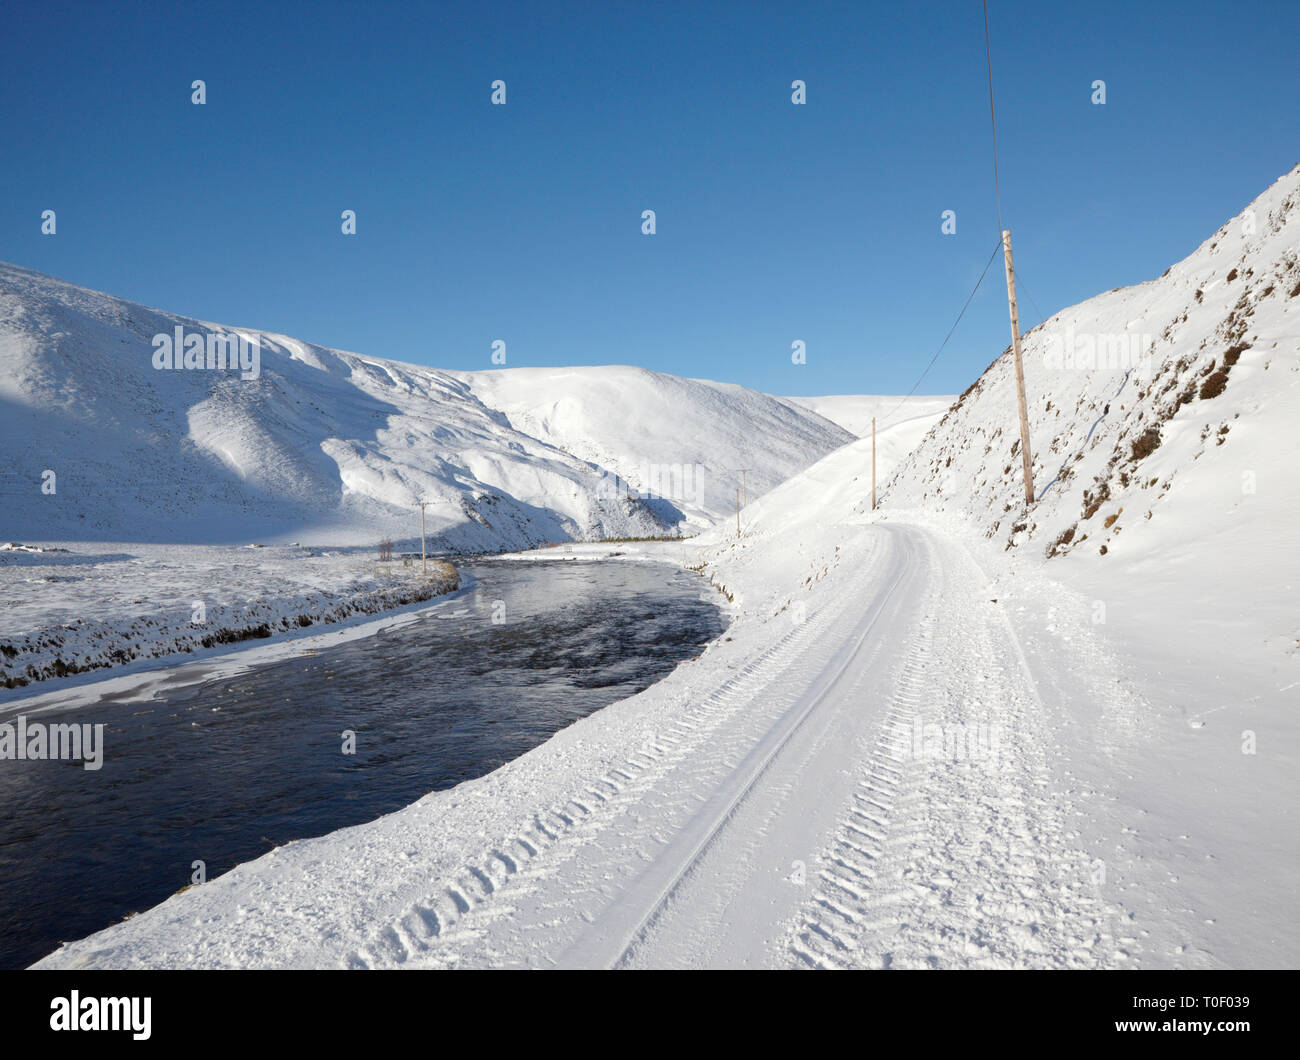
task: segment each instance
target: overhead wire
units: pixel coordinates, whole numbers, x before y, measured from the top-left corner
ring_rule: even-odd
[[[916,391],[929,372],[948,343],[983,282],[1001,246],[1000,240],[995,246],[980,276],[942,342],[930,359],[926,367],[908,391],[882,420],[886,421],[901,408]]]

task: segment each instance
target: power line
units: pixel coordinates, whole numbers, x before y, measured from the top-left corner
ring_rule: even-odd
[[[1001,240],[995,246],[979,278],[944,339],[921,374],[908,392],[902,397],[897,405],[883,418],[885,422],[906,403],[907,399],[914,394],[935,363],[952,336],[980,287],[993,261],[1002,247]]]
[[[987,0],[983,0],[983,11],[986,46],[986,54],[993,152],[993,165],[999,240],[993,251],[985,268],[948,334],[915,384],[885,418],[886,423],[916,390],[931,369],[961,320],[983,281],[988,270],[1002,245],[1001,236],[1003,229],[1000,200],[1000,183],[997,150],[996,124],[991,57],[991,49],[987,7]]]
[[[983,0],[984,23],[986,42],[986,58],[988,70],[988,78],[990,110],[993,144],[993,164],[995,183],[995,199],[997,208],[998,226],[999,235],[1003,229],[1002,218],[1000,206],[1000,193],[997,152],[996,127],[991,60],[991,48],[989,38],[989,32],[987,8],[987,0]]]
[[[1047,315],[1043,313],[1024,284],[1023,279],[1022,270],[1017,267],[1016,276],[1018,289],[1022,291],[1029,300],[1035,311],[1038,316],[1038,323],[1034,326],[1037,327],[1047,319]]]

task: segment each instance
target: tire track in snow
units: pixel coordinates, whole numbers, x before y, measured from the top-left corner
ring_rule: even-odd
[[[744,741],[718,742],[719,731],[787,672],[815,662],[825,663],[835,639],[830,635],[857,602],[852,593],[844,593],[795,627],[657,732],[645,745],[631,752],[625,760],[579,788],[566,802],[537,810],[512,836],[505,837],[449,878],[434,883],[429,892],[374,935],[369,944],[349,953],[342,963],[352,968],[387,967],[428,960],[442,964],[443,951],[455,961],[460,946],[481,941],[494,922],[512,917],[516,910],[502,894],[517,891],[521,882],[552,877],[573,850],[639,802],[658,780],[676,772],[686,773],[681,789],[689,810],[696,810],[701,800],[697,793],[707,781],[700,774],[730,774],[740,757]]]
[[[695,703],[676,710],[650,741],[575,789],[569,801],[541,808],[460,870],[440,879],[348,960],[352,965],[568,965],[580,967],[713,961],[736,952],[708,937],[721,910],[744,911],[744,931],[765,960],[822,967],[1103,966],[1116,963],[1105,911],[1088,885],[1086,864],[1064,845],[1061,797],[1053,786],[1042,706],[1006,615],[987,600],[986,579],[966,550],[909,527],[883,529],[893,557],[850,575],[832,600]],[[883,702],[881,717],[854,719],[870,748],[835,795],[840,817],[815,841],[807,899],[789,898],[790,920],[743,908],[756,880],[771,879],[771,844],[805,843],[812,834],[798,824],[811,770],[840,769],[846,751],[812,732],[846,733],[835,719]],[[912,744],[918,722],[949,732],[968,725],[998,725],[1004,738],[992,763],[919,756]],[[911,620],[879,627],[868,651],[860,651],[890,591],[911,580],[921,603],[900,594],[895,612]],[[757,849],[753,866],[735,864]]]
[[[902,546],[903,560],[894,570],[885,587],[873,597],[866,613],[855,626],[848,649],[834,665],[821,671],[808,690],[775,720],[661,853],[605,912],[598,929],[587,933],[560,958],[561,967],[617,967],[625,963],[686,878],[691,874],[711,845],[732,822],[734,814],[799,729],[841,683],[851,679],[858,653],[895,591],[911,577],[915,562],[910,545]]]
[[[927,611],[932,625],[920,634],[900,667],[895,698],[878,742],[818,879],[821,884],[788,933],[789,952],[797,962],[814,967],[1097,967],[1118,964],[1106,908],[1092,891],[1084,854],[1065,849],[1062,798],[1052,787],[1043,709],[1019,643],[1004,613],[985,598],[983,573],[961,546],[945,543],[938,547]],[[978,750],[981,724],[988,753],[984,759],[970,757],[972,734]],[[949,745],[930,744],[934,732]]]
[[[888,870],[887,853],[901,811],[904,818],[916,796],[909,781],[898,734],[910,734],[925,693],[924,674],[930,658],[931,626],[922,625],[907,659],[897,668],[894,694],[887,709],[871,755],[864,764],[851,804],[817,873],[818,886],[807,909],[801,914],[796,938],[787,943],[795,956],[811,967],[822,968],[851,964],[868,911],[888,902],[872,902],[873,892]],[[936,602],[931,592],[928,608],[933,608]]]

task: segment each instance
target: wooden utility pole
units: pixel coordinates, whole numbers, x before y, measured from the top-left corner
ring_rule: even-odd
[[[422,554],[422,574],[427,574],[427,555],[425,545],[425,507],[427,502],[422,500],[420,503],[421,517],[421,532]]]
[[[1003,230],[1002,235],[1007,283],[1018,406],[1025,493],[1025,502],[1027,507],[1034,502],[1034,494],[1032,476],[1032,465],[1019,325],[1010,230]]]
[[[872,416],[872,481],[871,504],[872,511],[876,509],[876,418]]]
[[[742,487],[736,487],[736,508],[737,536],[739,537],[741,533],[741,524],[740,513],[743,506],[747,505],[748,501],[747,490],[747,468],[739,468],[735,469],[725,469],[732,472],[739,472],[742,476]]]

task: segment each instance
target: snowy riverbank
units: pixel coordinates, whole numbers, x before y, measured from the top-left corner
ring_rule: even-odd
[[[281,637],[288,633],[360,619],[428,601],[458,587],[454,567],[440,562],[423,578],[418,565],[378,564],[370,551],[290,547],[242,548],[211,546],[110,545],[61,542],[57,545],[7,547],[0,551],[0,608],[5,616],[0,631],[0,703],[62,685],[66,678],[128,667],[137,672],[153,661]]]

